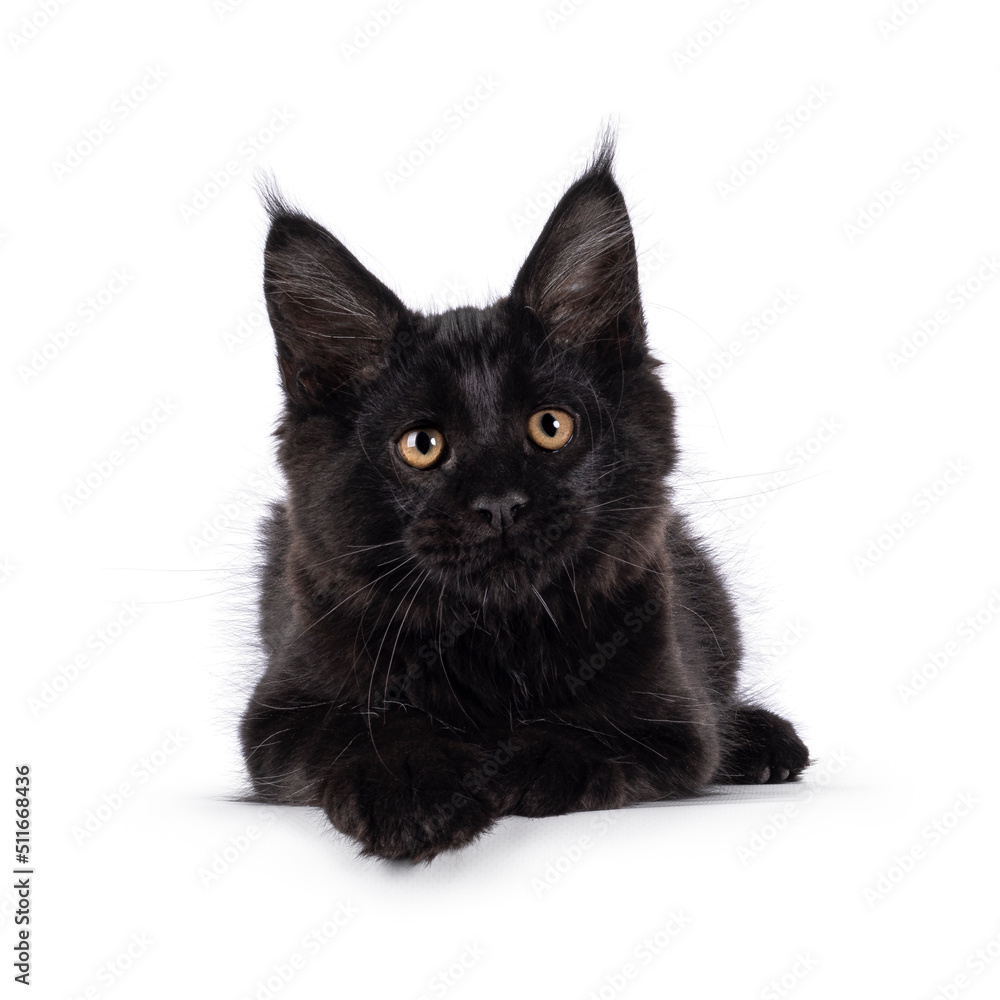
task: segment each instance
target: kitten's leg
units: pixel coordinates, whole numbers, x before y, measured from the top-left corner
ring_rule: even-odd
[[[727,710],[725,718],[725,747],[721,764],[715,778],[718,782],[739,784],[776,783],[796,780],[809,762],[809,751],[789,721],[765,709],[746,705],[735,705]]]
[[[719,749],[714,725],[707,712],[705,718],[674,719],[640,724],[634,721],[625,728],[605,720],[534,722],[517,727],[510,738],[514,754],[495,780],[499,813],[528,816],[552,816],[574,811],[603,809],[694,794],[706,785],[719,765]]]
[[[602,745],[587,734],[560,724],[538,722],[519,726],[508,737],[511,754],[491,783],[501,814],[537,817],[559,815],[573,811],[617,808],[627,802],[625,768],[616,751]]]
[[[495,816],[481,778],[489,758],[483,748],[458,740],[452,732],[436,727],[423,714],[388,713],[368,721],[361,713],[339,710],[330,705],[290,700],[273,694],[254,698],[243,722],[241,733],[246,762],[258,797],[269,802],[321,806],[337,829],[360,842],[363,853],[389,859],[429,860],[441,851],[466,845],[491,825]]]

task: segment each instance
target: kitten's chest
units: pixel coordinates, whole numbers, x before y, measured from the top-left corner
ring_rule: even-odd
[[[472,719],[478,724],[486,724],[499,715],[517,714],[548,705],[558,678],[565,673],[569,651],[553,641],[552,630],[539,623],[518,622],[516,626],[491,630],[470,623],[456,622],[421,638],[407,665],[407,702],[447,721],[457,718]]]
[[[620,684],[653,684],[667,645],[663,610],[647,599],[646,603],[619,605],[588,617],[556,623],[548,618],[511,618],[498,627],[488,628],[469,619],[458,619],[416,640],[399,667],[401,700],[459,728],[470,723],[485,727],[501,719],[530,718],[540,713],[564,711],[582,699],[601,698]]]

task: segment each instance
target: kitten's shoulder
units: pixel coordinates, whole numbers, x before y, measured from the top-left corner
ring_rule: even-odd
[[[704,675],[723,697],[731,697],[743,650],[743,646],[736,609],[717,557],[706,542],[695,534],[680,513],[672,511],[666,528],[664,541],[669,560],[673,594],[677,607],[678,636],[688,662],[698,662],[705,671]]]

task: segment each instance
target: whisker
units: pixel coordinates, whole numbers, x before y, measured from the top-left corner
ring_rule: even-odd
[[[399,539],[375,545],[356,547],[354,551],[349,552],[313,563],[308,564],[308,568],[312,569],[321,566],[347,558],[359,555],[365,552],[391,545],[398,545],[405,544],[405,539]]]
[[[414,585],[411,584],[390,616],[372,664],[367,700],[367,717],[369,737],[374,751],[379,760],[390,774],[394,774],[381,756],[376,745],[372,725],[372,718],[375,713],[372,707],[372,699],[373,687],[379,658],[393,620]],[[408,577],[420,567],[416,568],[408,572],[404,578]]]
[[[396,649],[408,614],[421,588],[432,572],[428,569],[417,583],[411,599],[401,619],[400,623],[389,658],[386,670],[385,690],[383,696],[383,704],[387,700],[388,694],[389,679]]]
[[[354,596],[371,587],[397,570],[410,561],[416,559],[416,555],[412,555],[405,560],[402,564],[394,567],[375,579],[364,585],[348,595],[295,636],[293,639],[298,639],[308,631],[317,625]]]
[[[558,632],[561,634],[561,630],[556,619],[548,605],[535,586],[532,583],[531,588],[537,598],[555,626]]]

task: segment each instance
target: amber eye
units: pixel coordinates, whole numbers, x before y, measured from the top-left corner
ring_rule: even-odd
[[[537,411],[530,417],[527,426],[528,434],[532,441],[542,448],[551,451],[559,450],[571,440],[574,430],[574,422],[570,414],[563,410],[556,408],[546,408]]]
[[[402,434],[397,443],[397,450],[402,459],[411,466],[418,469],[428,469],[437,463],[443,455],[444,449],[444,438],[439,430],[432,428],[415,428]]]

